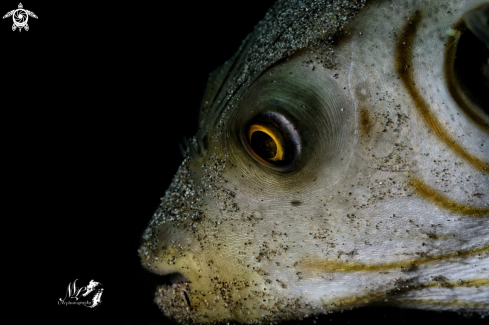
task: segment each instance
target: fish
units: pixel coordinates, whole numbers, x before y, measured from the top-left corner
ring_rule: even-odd
[[[166,280],[155,289],[155,302],[164,314],[182,324],[235,322],[261,325],[367,306],[385,306],[489,315],[489,2],[480,0],[434,1],[357,0],[277,1],[240,46],[235,55],[210,74],[200,109],[198,133],[187,142],[185,157],[144,232],[138,253],[143,267]]]

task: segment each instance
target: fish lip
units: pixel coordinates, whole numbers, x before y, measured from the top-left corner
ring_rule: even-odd
[[[196,322],[194,318],[195,316],[193,313],[194,307],[191,301],[191,291],[188,282],[178,282],[171,285],[157,285],[155,292],[154,301],[160,310],[168,317],[175,320],[180,323],[190,324]]]
[[[157,283],[164,285],[172,285],[185,283],[189,284],[193,282],[189,279],[193,277],[189,272],[185,274],[174,269],[163,269],[157,266],[151,265],[143,265],[143,266],[153,279],[157,279]]]
[[[155,263],[155,261],[149,263],[142,261],[143,268],[147,271],[147,275],[151,282],[155,287],[157,292],[161,290],[167,291],[168,295],[171,291],[167,290],[189,291],[188,290],[196,278],[193,272],[187,270],[185,273],[178,271],[178,268],[173,266],[171,267],[165,266],[161,264]],[[188,305],[190,305],[189,300],[187,293],[185,295]],[[174,296],[171,293],[170,296]]]

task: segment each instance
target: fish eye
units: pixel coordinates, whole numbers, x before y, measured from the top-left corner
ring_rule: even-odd
[[[487,118],[489,114],[489,68],[489,3],[481,8],[475,9],[465,13],[461,22],[454,29],[460,33],[455,37],[453,37],[451,44],[448,48],[446,65],[447,73],[447,80],[452,97],[457,101],[467,114],[477,120],[481,114]]]
[[[247,123],[243,129],[242,135],[242,139],[249,154],[256,160],[266,165],[280,169],[286,169],[292,166],[299,156],[301,145],[298,133],[293,124],[285,117],[279,113],[268,111],[255,116],[252,120]]]

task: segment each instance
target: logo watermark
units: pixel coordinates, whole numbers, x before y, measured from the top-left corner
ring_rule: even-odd
[[[57,305],[83,305],[90,308],[95,308],[101,304],[101,299],[103,291],[102,285],[98,282],[91,280],[87,286],[78,288],[76,287],[76,283],[77,279],[68,285],[66,295],[64,299],[60,298]]]
[[[6,14],[3,17],[3,19],[7,18],[11,16],[13,20],[12,31],[14,31],[18,28],[20,33],[23,27],[27,32],[29,29],[29,27],[27,23],[28,21],[29,16],[37,19],[38,17],[31,11],[23,9],[23,7],[22,3],[19,3],[18,8],[10,11]]]

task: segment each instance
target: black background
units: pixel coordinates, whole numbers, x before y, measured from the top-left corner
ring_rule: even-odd
[[[33,11],[39,18],[29,18],[30,31],[11,31],[12,18],[1,20],[0,29],[2,68],[1,108],[3,179],[3,246],[6,289],[18,323],[24,323],[34,318],[52,323],[131,324],[154,324],[169,323],[152,302],[154,283],[140,266],[137,251],[142,233],[182,160],[178,145],[185,136],[190,137],[196,132],[198,109],[209,73],[233,55],[243,40],[274,1],[260,1],[115,2],[45,3],[38,1],[23,1],[24,8]],[[323,316],[318,319],[317,323],[358,324],[366,322],[404,324],[451,321],[477,324],[485,321],[477,317],[466,317],[453,313],[439,313],[389,308],[370,308]],[[85,286],[92,279],[104,285],[101,307],[93,311],[81,306],[59,306],[58,299],[64,298],[68,284],[76,279],[78,286]],[[17,7],[17,1],[1,1],[1,15]],[[312,325],[315,318],[303,322]]]

